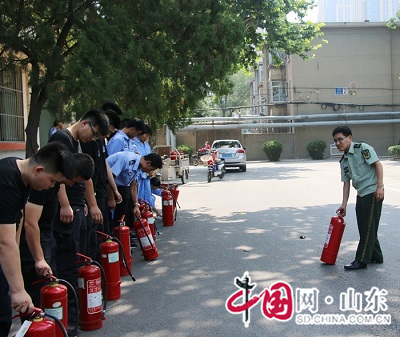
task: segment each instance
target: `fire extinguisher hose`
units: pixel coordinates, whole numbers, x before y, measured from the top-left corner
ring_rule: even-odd
[[[113,237],[110,239],[118,243],[119,247],[119,251],[121,252],[124,265],[130,276],[133,282],[137,281],[136,280],[132,274],[129,268],[128,267],[126,258],[124,250],[121,242],[118,238],[114,237]]]
[[[74,288],[68,281],[61,279],[57,279],[56,281],[67,286],[71,291],[74,297],[74,300],[76,304],[77,308],[79,307],[78,298],[77,294]],[[79,310],[76,310],[75,317],[74,316],[75,322],[74,335],[72,336],[76,337],[78,336],[79,326]]]
[[[102,316],[102,320],[106,320],[105,316],[107,305],[108,290],[107,287],[107,278],[104,270],[100,263],[91,259],[91,258],[85,255],[78,253],[75,254],[85,259],[85,263],[95,265],[100,268],[101,275],[103,279],[104,283],[103,305]]]
[[[68,337],[68,333],[62,322],[56,317],[52,315],[45,313],[42,309],[34,307],[33,313],[29,314],[18,314],[12,317],[12,319],[19,317],[29,316],[30,314],[30,320],[34,318],[35,317],[46,317],[50,318],[56,322],[59,326],[63,333],[64,337]]]
[[[153,252],[157,251],[156,250],[154,247],[154,246],[151,239],[150,238],[146,231],[142,221],[142,219],[139,215],[138,219],[146,236],[148,240],[151,245]]]
[[[103,236],[107,239],[111,239],[113,241],[117,242],[119,246],[119,251],[121,252],[123,261],[126,268],[133,282],[137,281],[136,280],[132,274],[130,270],[127,265],[127,262],[125,254],[121,241],[116,237],[112,237],[109,235],[100,231],[95,231],[99,234]]]

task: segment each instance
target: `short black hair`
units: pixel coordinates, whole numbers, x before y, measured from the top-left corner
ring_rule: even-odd
[[[95,168],[95,165],[93,160],[91,156],[85,153],[75,153],[73,154],[74,164],[74,171],[73,178],[76,178],[81,177],[85,180],[89,180],[93,176]]]
[[[333,138],[336,134],[341,133],[346,137],[347,137],[353,134],[352,133],[351,129],[347,126],[341,126],[337,127],[333,130],[332,134]]]
[[[145,127],[144,121],[138,118],[131,118],[127,123],[125,127],[128,128],[135,128],[138,132],[139,134],[144,131]]]
[[[92,109],[90,110],[84,114],[80,120],[85,120],[89,122],[92,127],[100,126],[99,127],[99,132],[101,136],[105,136],[109,134],[109,120],[105,113],[102,111],[96,109]]]
[[[104,111],[111,110],[115,112],[116,114],[121,115],[123,113],[120,107],[114,102],[110,102],[112,101],[108,102],[105,102],[101,107],[102,110]]]
[[[65,145],[60,142],[55,141],[47,144],[39,149],[33,156],[29,158],[29,166],[42,165],[46,171],[51,174],[56,174],[60,172],[68,179],[72,179],[74,171],[74,162],[72,154]]]
[[[149,134],[147,135],[152,136],[152,131],[151,127],[147,124],[145,124],[145,126],[143,130],[142,134]]]
[[[156,153],[151,153],[149,154],[148,154],[143,157],[146,161],[150,161],[151,162],[151,166],[155,168],[161,169],[162,167],[162,159],[160,155]]]
[[[120,129],[121,120],[118,114],[113,110],[109,110],[105,111],[105,113],[107,116],[109,120],[109,124],[113,126],[117,129]]]
[[[53,127],[59,126],[58,125],[62,122],[60,120],[55,120],[53,123]]]
[[[157,188],[161,186],[161,180],[156,176],[152,176],[154,177],[150,178],[150,182],[151,186],[157,187]]]

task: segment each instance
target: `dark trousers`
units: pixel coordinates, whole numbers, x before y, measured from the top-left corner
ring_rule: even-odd
[[[125,216],[125,222],[127,226],[132,227],[133,223],[133,208],[132,199],[130,195],[130,187],[128,186],[118,186],[117,188],[123,199],[121,203],[116,205],[116,207],[114,213],[113,227],[117,226],[119,223],[119,221],[124,214]]]
[[[7,337],[9,333],[12,323],[12,316],[11,299],[9,293],[9,288],[7,280],[0,266],[0,337]]]
[[[382,207],[382,201],[376,201],[374,192],[363,197],[357,196],[356,207],[356,215],[360,239],[357,250],[355,260],[368,264],[374,261],[379,262],[383,262],[383,257],[378,238],[378,230]]]
[[[37,275],[35,267],[35,262],[30,251],[26,241],[25,237],[21,236],[20,246],[21,268],[22,274],[24,281],[24,285],[25,289],[30,296],[35,307],[40,307],[40,289],[47,283],[32,284],[36,281],[43,279],[42,276]],[[40,238],[41,244],[45,260],[49,264],[52,269],[54,275],[57,275],[57,272],[55,264],[55,260],[53,254],[55,244],[52,232],[40,232]]]
[[[66,280],[72,285],[76,292],[78,291],[78,284],[77,273],[79,266],[76,262],[82,259],[75,254],[81,250],[82,248],[80,244],[80,236],[82,232],[82,228],[86,226],[83,206],[77,206],[71,205],[74,212],[74,218],[73,222],[67,224],[59,222],[59,213],[56,217],[55,225],[53,234],[56,245],[56,251],[54,255],[55,257],[57,269],[57,273],[56,277]],[[68,317],[70,321],[74,319],[77,309],[73,294],[68,290],[68,310],[69,312]],[[74,324],[76,323],[72,322],[70,323]]]
[[[110,230],[108,222],[108,197],[100,197],[96,196],[96,201],[99,208],[102,214],[103,218],[103,224],[95,224],[91,216],[90,215],[90,211],[86,218],[88,233],[87,250],[87,254],[94,260],[98,261],[99,248],[100,244],[105,240],[104,236],[98,235],[96,232],[97,230],[106,234],[110,234]]]

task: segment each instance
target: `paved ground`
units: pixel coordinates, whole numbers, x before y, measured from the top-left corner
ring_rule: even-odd
[[[82,337],[103,336],[189,337],[206,336],[395,336],[400,335],[399,247],[400,189],[399,171],[400,161],[383,160],[385,175],[385,199],[379,234],[385,258],[383,265],[371,265],[365,270],[346,272],[342,266],[353,260],[358,238],[354,212],[355,190],[351,193],[345,232],[336,265],[328,267],[319,261],[329,222],[341,200],[342,189],[337,159],[319,161],[248,162],[248,171],[243,173],[233,169],[221,180],[214,178],[211,183],[206,183],[206,167],[191,167],[189,183],[180,187],[178,216],[174,227],[164,227],[159,223],[160,236],[156,240],[160,258],[151,262],[144,261],[138,249],[134,253],[133,272],[137,282],[124,278],[122,286],[122,299],[108,303],[107,317],[101,330],[79,333]],[[255,286],[250,297],[282,281],[287,289],[293,289],[293,317],[288,321],[266,318],[262,313],[261,304],[272,303],[264,298],[249,311],[249,327],[245,328],[242,313],[235,315],[228,312],[224,304],[238,289],[235,285],[235,278],[242,278],[246,270]],[[300,314],[312,314],[310,310],[322,315],[357,314],[355,311],[340,311],[340,296],[354,289],[363,302],[359,314],[372,314],[365,309],[368,303],[380,304],[376,313],[390,315],[391,325],[299,325]],[[389,292],[379,301],[367,302],[367,292],[373,287]],[[303,302],[300,294],[314,295],[314,302]],[[386,299],[387,311],[383,310],[382,299]],[[296,303],[303,312],[295,312]],[[354,308],[357,303],[347,303]]]

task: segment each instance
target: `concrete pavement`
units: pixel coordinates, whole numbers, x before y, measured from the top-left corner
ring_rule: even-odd
[[[164,227],[158,222],[160,234],[156,242],[160,257],[152,262],[144,261],[138,248],[134,253],[133,273],[138,282],[133,283],[128,277],[123,279],[121,300],[108,303],[107,318],[101,331],[79,332],[82,337],[103,336],[190,337],[211,336],[399,336],[400,302],[399,280],[400,276],[398,247],[399,237],[398,223],[400,218],[400,182],[398,176],[400,161],[383,160],[384,170],[385,198],[379,234],[385,261],[382,265],[369,265],[366,270],[344,271],[343,265],[353,260],[358,240],[354,208],[356,193],[352,188],[345,231],[336,265],[326,266],[319,261],[331,217],[341,202],[342,189],[337,159],[248,163],[246,173],[231,168],[222,180],[215,178],[207,184],[206,167],[190,167],[189,183],[179,187],[180,191],[177,221],[173,227]],[[243,280],[245,271],[255,285],[249,298],[266,290],[271,293],[271,287],[279,282],[285,285],[276,295],[278,302],[272,302],[264,296],[248,312],[248,327],[243,323],[244,313],[232,314],[224,307],[227,301],[238,289],[235,279]],[[371,304],[378,306],[373,316],[390,317],[390,325],[365,324],[300,324],[311,318],[321,320],[354,314],[372,314]],[[293,315],[287,322],[274,307],[290,288],[293,293]],[[347,303],[348,310],[344,310],[344,298],[350,298],[352,290],[360,303]],[[271,315],[271,319],[262,314],[262,303]],[[353,316],[364,323],[363,316]],[[242,303],[239,298],[234,304]]]

